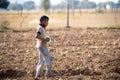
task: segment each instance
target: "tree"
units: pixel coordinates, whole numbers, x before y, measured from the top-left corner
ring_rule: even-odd
[[[120,4],[120,0],[118,0],[118,4]]]
[[[76,0],[75,0],[75,4],[74,5],[75,9],[79,9],[80,5],[79,6],[80,1]]]
[[[25,3],[24,1],[23,8],[26,10],[34,10],[35,8],[35,3],[32,1],[26,1]]]
[[[66,7],[66,5],[61,3],[59,4],[57,4],[56,7],[58,9],[65,9]]]
[[[79,3],[82,5],[79,6],[83,9],[88,9],[89,7],[89,1],[87,0],[83,0]]]
[[[106,3],[100,2],[99,2],[97,6],[98,6],[99,9],[103,8],[104,10],[106,7]]]
[[[50,1],[48,0],[42,0],[41,7],[41,8],[45,10],[46,13],[50,8]]]
[[[7,9],[10,10],[22,10],[23,9],[23,5],[21,4],[15,3],[13,3],[9,5]]]
[[[112,1],[107,1],[106,5],[107,4],[111,7],[109,8],[114,8],[115,3]]]
[[[8,0],[0,0],[0,8],[5,8],[6,10],[7,6],[8,8],[9,2]]]
[[[117,7],[120,8],[120,0],[118,0],[118,2]]]
[[[89,8],[96,8],[96,3],[91,1],[89,3]]]

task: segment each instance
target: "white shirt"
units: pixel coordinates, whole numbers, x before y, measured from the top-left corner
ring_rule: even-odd
[[[41,37],[42,37],[46,36],[46,32],[44,28],[44,26],[43,28],[40,24],[37,29],[36,35],[39,31]],[[43,41],[42,41],[39,39],[37,39],[37,42],[36,47],[39,48],[37,47],[47,46],[47,42]]]

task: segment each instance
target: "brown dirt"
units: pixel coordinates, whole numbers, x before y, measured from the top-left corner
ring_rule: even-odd
[[[44,75],[39,79],[42,80],[120,80],[120,29],[73,29],[69,28],[71,29],[49,30],[46,32],[51,35],[54,39],[54,41],[53,42],[48,44],[51,53],[53,54],[54,58],[52,68],[54,76],[49,78],[44,77]],[[35,46],[36,43],[35,38],[35,31],[23,32],[16,32],[8,31],[6,32],[0,32],[0,80],[5,80],[3,79],[10,80],[33,80],[34,78],[36,66],[38,58],[38,55]],[[45,71],[44,69],[43,74]]]

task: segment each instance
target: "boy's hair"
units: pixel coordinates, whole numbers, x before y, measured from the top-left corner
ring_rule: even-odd
[[[49,17],[45,16],[47,15],[42,15],[44,16],[41,16],[39,21],[42,22],[44,21],[49,20]]]

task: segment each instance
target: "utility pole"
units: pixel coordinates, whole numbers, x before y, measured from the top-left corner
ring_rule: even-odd
[[[70,4],[66,3],[66,18],[67,22],[66,20],[67,24],[66,27],[69,28],[69,5]]]
[[[81,8],[81,2],[79,2],[79,13],[82,13]]]

